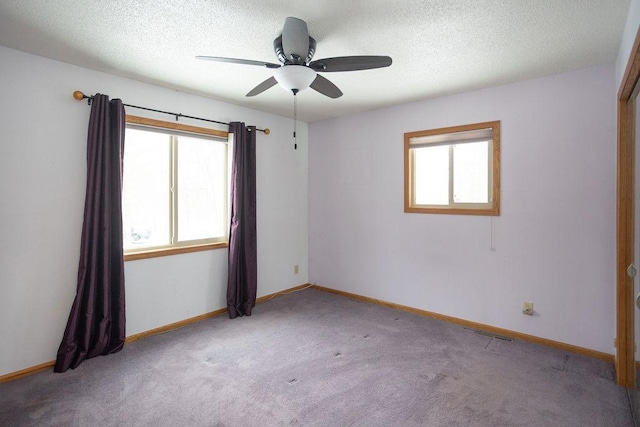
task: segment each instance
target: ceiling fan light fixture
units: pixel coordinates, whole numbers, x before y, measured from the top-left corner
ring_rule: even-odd
[[[298,65],[287,65],[276,69],[274,72],[274,77],[279,84],[286,90],[289,92],[295,91],[296,93],[309,87],[316,77],[316,72],[312,69],[306,66]]]

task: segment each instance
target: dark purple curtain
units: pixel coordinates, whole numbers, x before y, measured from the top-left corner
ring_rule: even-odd
[[[257,286],[256,183],[256,156],[255,152],[256,136],[256,129],[252,126],[247,128],[244,123],[231,122],[229,132],[234,134],[231,182],[231,215],[229,237],[228,281],[227,296],[227,302],[230,319],[245,315],[249,316],[255,305]]]
[[[107,95],[96,94],[92,102],[87,141],[87,183],[76,296],[68,320],[62,341],[58,350],[54,371],[63,372],[70,368],[75,368],[85,359],[116,352],[123,348],[125,337],[125,306],[123,244],[121,202],[125,120],[124,108],[121,100],[117,99],[110,101]]]

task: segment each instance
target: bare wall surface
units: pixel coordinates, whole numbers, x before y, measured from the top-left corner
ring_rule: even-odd
[[[493,88],[471,92],[309,124],[309,280],[324,286],[613,354],[615,327],[615,112],[615,66],[609,65]],[[501,216],[489,217],[403,213],[403,132],[489,121],[501,120]],[[521,311],[523,301],[535,302],[535,316],[524,316]]]
[[[640,22],[640,0],[631,0],[630,3],[625,25],[616,61],[616,90],[620,87],[631,51],[633,46]]]
[[[126,103],[224,121],[239,121],[271,129],[271,135],[257,134],[258,250],[258,297],[307,282],[307,125],[298,122],[298,150],[293,150],[293,120],[85,69],[0,47],[0,131],[0,222],[2,229],[0,260],[0,376],[53,360],[61,339],[75,292],[86,175],[86,136],[90,108],[85,104],[74,100],[71,95],[75,89],[90,94],[105,93]],[[218,250],[129,262],[125,265],[127,301],[127,336],[226,307],[227,249]],[[129,109],[128,113],[172,121],[172,117]],[[186,123],[202,126],[203,122],[185,120]],[[299,265],[299,273],[294,275],[294,265]]]

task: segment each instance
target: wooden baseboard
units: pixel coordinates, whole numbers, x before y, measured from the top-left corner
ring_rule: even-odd
[[[173,323],[147,331],[132,335],[126,338],[125,343],[133,342],[146,337],[166,332],[186,326],[197,322],[223,314],[228,312],[228,308],[224,308]],[[256,304],[260,304],[277,296],[286,294],[307,288],[314,286],[310,284],[305,284],[290,288],[280,292],[263,296],[256,299]]]
[[[166,325],[146,331],[128,336],[125,340],[125,343],[130,343],[146,337],[163,333],[189,325],[209,318],[215,317],[228,311],[227,309],[221,309],[190,318],[186,319]]]
[[[186,319],[146,331],[128,336],[125,340],[125,343],[131,343],[140,339],[150,336],[166,332],[186,326],[197,322],[223,314],[229,311],[224,308]],[[51,368],[55,365],[55,360],[0,376],[0,383],[6,382],[17,379]],[[267,301],[275,297],[308,288],[314,286],[308,283],[297,286],[275,293],[263,296],[256,299],[256,304]]]
[[[256,299],[256,304],[262,303],[274,298],[274,297],[288,294],[294,292],[309,288],[316,286],[310,283],[309,283],[299,285],[279,292],[263,296]]]
[[[343,296],[356,300],[375,304],[419,315],[446,321],[474,329],[489,332],[493,334],[499,335],[556,348],[579,354],[604,360],[614,364],[614,355],[556,341],[522,333],[449,316],[415,308],[372,298],[321,286],[315,284],[311,287],[318,290]]]
[[[0,383],[6,382],[27,376],[50,368],[54,366],[55,361],[50,361],[45,363],[27,368],[22,370],[0,376]]]

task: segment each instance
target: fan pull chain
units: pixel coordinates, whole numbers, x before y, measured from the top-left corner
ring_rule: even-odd
[[[294,130],[293,134],[294,140],[294,150],[297,150],[297,98],[295,90],[293,93],[294,95]]]

